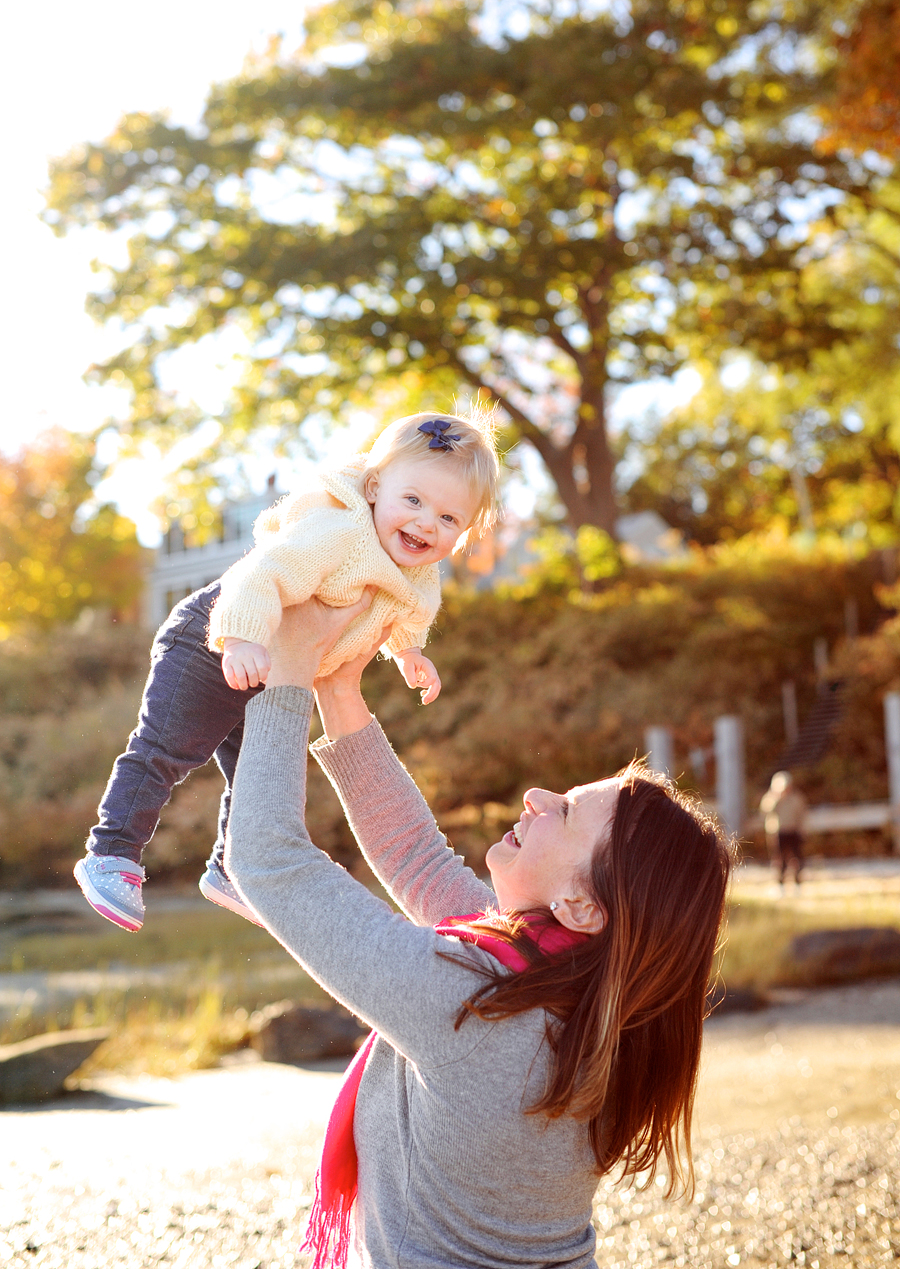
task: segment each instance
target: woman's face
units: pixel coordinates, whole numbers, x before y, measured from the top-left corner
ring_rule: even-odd
[[[524,794],[522,815],[514,827],[489,849],[486,859],[500,911],[520,912],[557,904],[555,916],[569,928],[602,928],[605,913],[598,925],[585,926],[583,921],[593,919],[585,907],[596,908],[585,892],[582,880],[589,868],[595,848],[608,837],[617,802],[619,784],[616,777],[574,788],[564,795],[535,787]]]

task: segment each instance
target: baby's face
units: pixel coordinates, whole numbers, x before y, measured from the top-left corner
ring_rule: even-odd
[[[365,482],[365,495],[372,508],[376,532],[382,547],[398,566],[407,567],[436,563],[448,556],[477,513],[477,497],[451,461],[442,464],[443,453],[417,460],[396,460],[378,473],[370,473]]]

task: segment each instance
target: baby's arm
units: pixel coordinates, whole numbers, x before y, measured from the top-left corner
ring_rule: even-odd
[[[264,645],[231,637],[223,637],[223,650],[222,669],[228,685],[236,690],[244,690],[258,686],[266,681],[271,665],[269,654]]]
[[[438,673],[433,663],[424,655],[419,647],[412,647],[393,654],[408,686],[412,688],[420,688],[421,701],[423,705],[431,704],[440,693],[441,683]]]

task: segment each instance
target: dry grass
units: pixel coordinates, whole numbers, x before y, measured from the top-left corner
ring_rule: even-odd
[[[11,1043],[48,1030],[88,1026],[108,1026],[112,1033],[81,1073],[105,1070],[167,1074],[214,1065],[221,1054],[245,1044],[250,1012],[283,997],[319,1006],[327,1002],[324,993],[266,932],[210,904],[181,911],[152,911],[145,929],[135,937],[88,913],[70,930],[45,926],[6,934],[0,947],[0,971],[61,973],[93,970],[132,984],[118,989],[105,985],[97,991],[62,1000],[58,992],[46,1007],[22,1008],[0,1026],[0,1044]]]
[[[737,892],[729,908],[727,939],[723,958],[722,977],[727,986],[734,988],[748,987],[762,990],[769,986],[790,985],[796,982],[786,953],[793,937],[811,930],[865,926],[900,926],[900,893],[893,891],[882,893],[847,893],[836,889],[833,893],[815,894],[788,890],[783,897]]]
[[[169,1076],[189,1070],[214,1067],[223,1054],[244,1047],[248,1039],[248,1025],[252,1011],[273,1000],[284,998],[321,1006],[328,1000],[316,985],[298,970],[291,980],[281,977],[269,988],[262,979],[249,989],[211,977],[200,990],[186,988],[182,978],[170,988],[152,990],[106,991],[56,1006],[49,1011],[22,1011],[0,1027],[0,1044],[9,1044],[47,1031],[87,1027],[107,1027],[112,1034],[79,1071],[79,1079],[101,1071],[133,1074],[146,1073]],[[246,1004],[234,1003],[243,996]]]
[[[22,1009],[0,1026],[0,1045],[9,1044],[47,1031],[86,1027],[109,1027],[111,1035],[80,1072],[81,1076],[100,1070],[167,1075],[214,1066],[222,1054],[245,1046],[248,1038],[248,1022],[252,1011],[281,998],[321,1007],[330,1003],[324,993],[299,967],[261,964],[246,974],[223,974],[220,965],[211,962],[202,967],[185,962],[175,967],[171,981],[150,987],[135,987],[122,990],[104,989],[41,1009]]]
[[[283,962],[289,958],[266,931],[213,905],[198,905],[191,896],[182,910],[154,910],[152,893],[148,898],[148,916],[144,928],[135,936],[94,915],[85,904],[83,913],[69,920],[56,918],[4,934],[0,946],[0,972],[14,970],[64,971],[102,967],[136,968],[189,962],[206,968],[214,961],[223,972],[236,972],[268,958]]]
[[[138,1007],[108,1009],[93,1002],[75,1011],[74,1023],[87,1026],[112,1025],[112,1035],[80,1070],[80,1079],[99,1072],[142,1073],[170,1076],[187,1070],[214,1067],[223,1054],[243,1046],[247,1039],[249,1012],[245,1007],[229,1008],[221,990],[211,986],[195,1002],[175,1004],[156,997]]]
[[[222,1054],[246,1044],[249,1013],[245,1007],[229,1008],[221,989],[210,987],[194,1000],[172,1000],[161,995],[137,1000],[127,995],[106,995],[76,1001],[71,1007],[57,1012],[53,1024],[59,1027],[108,1027],[111,1036],[79,1070],[79,1079],[102,1071],[132,1074],[146,1073],[171,1077],[185,1071],[215,1066]],[[12,1034],[30,1030],[27,1020],[20,1020],[8,1029]]]

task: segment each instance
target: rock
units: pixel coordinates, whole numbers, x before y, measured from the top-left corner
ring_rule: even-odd
[[[250,1044],[264,1060],[288,1064],[305,1062],[331,1057],[353,1056],[367,1030],[352,1015],[339,1007],[320,1009],[297,1006],[288,1000],[267,1006],[252,1016],[250,1024]]]
[[[752,988],[729,988],[718,982],[710,992],[707,999],[709,1013],[718,1016],[728,1013],[756,1011],[766,1007],[770,1001],[766,995]]]
[[[110,1034],[107,1028],[98,1028],[49,1033],[15,1044],[0,1047],[0,1104],[23,1103],[46,1100],[58,1096],[63,1090],[66,1079],[77,1070]]]
[[[786,954],[786,962],[792,979],[815,985],[835,984],[867,978],[900,974],[900,931],[891,927],[860,927],[813,931],[794,938]]]

